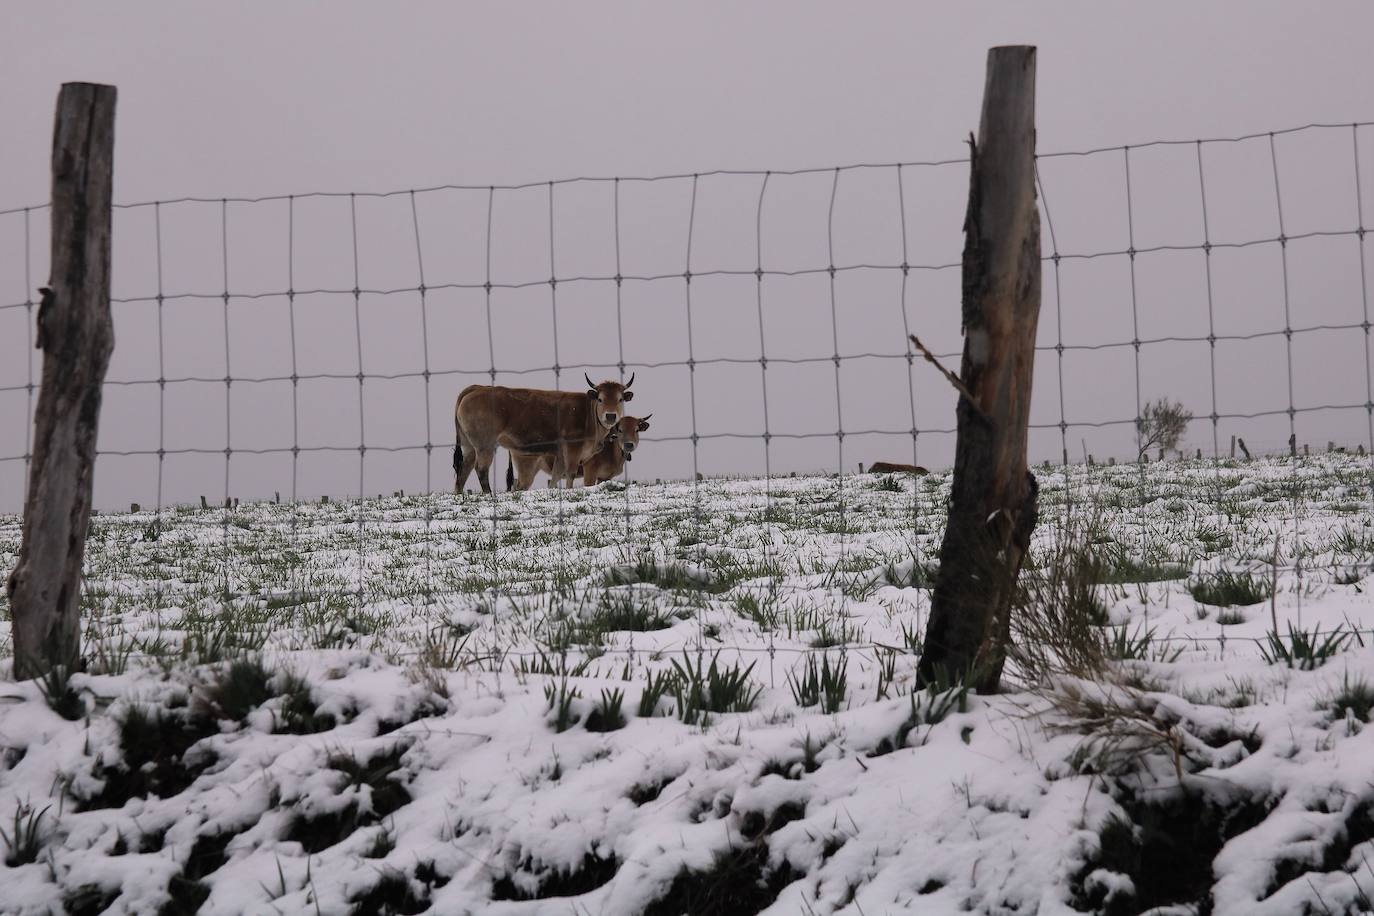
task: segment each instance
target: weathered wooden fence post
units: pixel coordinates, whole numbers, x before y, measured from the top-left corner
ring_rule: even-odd
[[[83,557],[90,515],[101,388],[114,344],[110,299],[112,184],[116,89],[112,86],[70,82],[62,86],[58,99],[52,152],[51,261],[49,286],[43,290],[37,318],[37,346],[44,351],[40,392],[35,413],[35,435],[18,562],[7,582],[13,620],[14,673],[17,680],[40,676],[59,666],[69,673],[78,667],[80,648],[80,594]]]
[[[957,409],[957,439],[950,508],[918,678],[919,684],[964,680],[985,693],[997,689],[1004,663],[1016,581],[1037,517],[1037,485],[1027,466],[1027,444],[1035,343],[1041,294],[1040,227],[1035,188],[1035,47],[1009,46],[990,49],[978,138],[970,142],[971,171],[963,256],[962,315],[965,340],[960,375],[962,390]]]

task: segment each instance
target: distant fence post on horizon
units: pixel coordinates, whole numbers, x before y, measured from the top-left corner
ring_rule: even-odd
[[[971,168],[962,269],[962,320],[964,340],[957,411],[957,441],[947,528],[942,543],[928,629],[918,673],[920,683],[967,682],[984,692],[996,690],[1004,662],[1010,610],[1018,573],[1036,521],[1036,488],[1026,466],[1034,356],[1041,296],[1040,219],[1036,203],[1035,128],[1036,48],[1028,45],[990,48],[978,138],[970,141]]]
[[[114,345],[111,294],[112,188],[116,87],[86,83],[67,83],[59,90],[52,153],[51,272],[38,312],[36,345],[44,354],[19,560],[7,583],[12,619],[15,680],[77,670],[80,656],[80,597],[83,560],[91,510],[97,434],[103,383]]]

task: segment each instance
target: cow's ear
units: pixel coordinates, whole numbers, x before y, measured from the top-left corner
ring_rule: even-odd
[[[640,420],[638,424],[638,430],[642,432],[650,428],[650,424],[645,420]]]
[[[634,395],[632,391],[623,391],[622,400],[629,401],[633,399]]]
[[[599,400],[599,392],[595,389],[590,389],[587,393],[588,398],[594,400]]]

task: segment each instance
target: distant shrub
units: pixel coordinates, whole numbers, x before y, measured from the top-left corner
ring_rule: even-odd
[[[1176,450],[1184,432],[1193,418],[1192,412],[1185,409],[1183,405],[1165,398],[1144,405],[1137,421],[1139,436],[1139,454],[1143,455],[1151,448],[1156,447],[1167,451]]]

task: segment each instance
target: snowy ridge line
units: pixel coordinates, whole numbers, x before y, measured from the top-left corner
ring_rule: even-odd
[[[649,176],[581,176],[507,184],[442,184],[416,188],[385,191],[318,191],[250,197],[186,197],[113,204],[117,210],[186,203],[221,204],[251,204],[315,198],[365,198],[376,199],[448,191],[476,192],[511,191],[580,183],[601,183],[679,181],[719,176],[749,177],[792,176],[861,170],[877,170],[967,165],[967,157],[944,159],[865,163],[783,169],[718,169],[695,172],[668,173]],[[1163,146],[1220,144],[1237,143],[1316,130],[1351,129],[1374,126],[1374,121],[1357,120],[1348,122],[1319,122],[1247,134],[1186,139],[1158,139],[1129,144],[1035,154],[1037,159],[1083,157]],[[50,203],[0,208],[0,216],[49,209]]]

